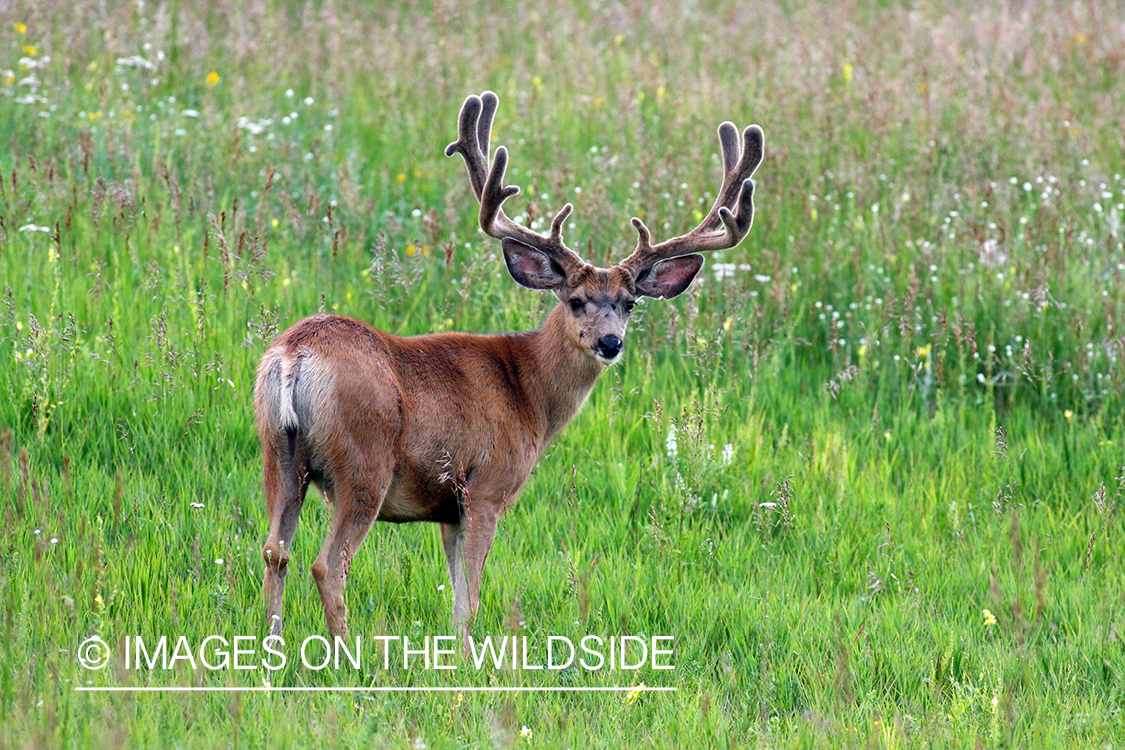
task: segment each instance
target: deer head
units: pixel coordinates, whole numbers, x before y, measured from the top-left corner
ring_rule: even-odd
[[[520,190],[515,185],[503,186],[509,156],[503,145],[497,149],[489,168],[490,134],[499,98],[490,91],[468,97],[461,108],[458,140],[446,148],[447,157],[459,152],[465,160],[472,188],[480,204],[479,222],[484,233],[501,240],[506,265],[513,279],[527,288],[552,291],[567,309],[566,338],[575,348],[606,366],[620,359],[628,320],[636,299],[643,296],[670,300],[685,291],[705,263],[701,252],[737,247],[750,230],[754,213],[752,176],[763,157],[764,137],[761,128],[754,124],[744,129],[740,149],[737,128],[730,122],[721,123],[718,132],[722,151],[724,174],[722,185],[712,208],[702,222],[690,232],[652,245],[650,231],[638,217],[631,220],[638,233],[638,243],[632,254],[613,267],[599,268],[587,263],[563,242],[562,227],[574,208],[568,203],[554,216],[549,235],[540,234],[509,219],[501,205]]]

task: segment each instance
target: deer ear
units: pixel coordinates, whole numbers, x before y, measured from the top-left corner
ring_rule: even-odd
[[[671,299],[685,291],[703,266],[704,258],[701,254],[690,254],[661,261],[640,272],[634,284],[639,294],[656,298]]]
[[[539,290],[555,290],[564,285],[566,278],[561,268],[544,253],[520,242],[506,238],[501,241],[506,264],[510,274],[519,284],[528,288]]]

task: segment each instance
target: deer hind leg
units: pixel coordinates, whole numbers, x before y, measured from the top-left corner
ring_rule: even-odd
[[[312,566],[312,572],[322,601],[328,630],[331,635],[344,635],[347,631],[347,610],[344,594],[352,560],[377,517],[393,475],[392,463],[387,459],[376,466],[348,472],[349,476],[334,480],[334,500],[335,512],[328,535],[317,559]]]
[[[263,585],[263,591],[267,601],[271,635],[280,635],[282,624],[282,600],[290,559],[290,550],[308,485],[302,457],[295,453],[287,458],[278,453],[278,447],[267,443],[264,447],[264,485],[270,529],[262,554],[266,564]]]

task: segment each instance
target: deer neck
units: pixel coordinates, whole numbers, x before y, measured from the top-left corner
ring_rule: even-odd
[[[583,351],[568,335],[565,317],[567,313],[564,305],[558,304],[550,312],[543,326],[529,335],[528,339],[535,364],[529,382],[524,385],[538,404],[546,422],[546,440],[544,447],[568,424],[581,408],[605,366]]]

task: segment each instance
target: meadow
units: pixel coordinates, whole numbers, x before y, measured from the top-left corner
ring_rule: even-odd
[[[1119,2],[974,4],[958,0],[900,3],[598,1],[590,4],[407,2],[361,8],[334,2],[95,3],[50,0],[0,4],[0,456],[4,522],[0,529],[0,747],[505,747],[1106,748],[1125,745],[1125,570],[1116,508],[1125,493],[1123,220],[1125,209],[1125,15]],[[674,671],[383,670],[370,661],[357,670],[128,670],[121,659],[126,635],[266,635],[261,548],[267,530],[251,398],[256,364],[283,328],[322,309],[352,316],[395,334],[514,331],[538,327],[554,300],[511,281],[496,243],[482,234],[462,161],[444,157],[463,97],[492,88],[501,97],[493,143],[511,150],[509,213],[538,229],[566,200],[576,204],[566,237],[589,261],[607,265],[632,252],[634,214],[662,238],[694,228],[719,185],[718,123],[761,124],[766,137],[754,228],[738,249],[712,254],[695,285],[677,300],[638,304],[621,363],[604,374],[583,411],[553,445],[503,521],[485,573],[476,635],[674,635]],[[347,591],[352,629],[364,636],[450,634],[451,595],[436,526],[377,524],[356,557]],[[508,692],[88,693],[77,686],[664,686],[675,692],[561,693]],[[323,632],[322,609],[309,571],[332,513],[312,490],[297,533],[286,596],[286,641]],[[83,670],[75,654],[95,634],[115,651],[104,670]]]

